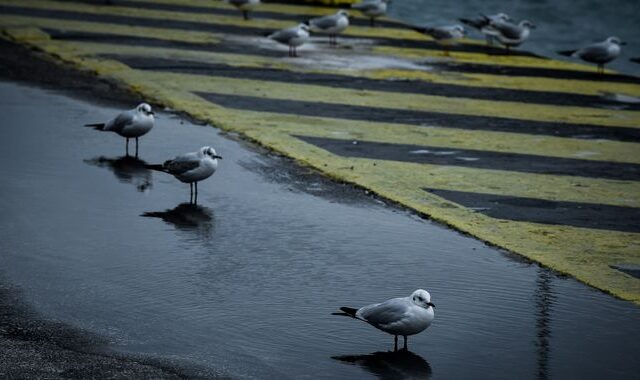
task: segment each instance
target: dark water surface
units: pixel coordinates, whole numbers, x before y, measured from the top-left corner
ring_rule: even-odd
[[[200,207],[187,206],[189,188],[163,173],[150,173],[134,159],[123,159],[124,139],[80,127],[85,123],[109,119],[117,110],[73,99],[48,91],[4,82],[0,86],[0,111],[3,116],[0,131],[0,270],[4,278],[24,291],[25,301],[45,317],[106,336],[115,350],[185,361],[214,368],[235,377],[284,378],[398,378],[634,378],[640,373],[640,308],[489,247],[473,239],[384,204],[346,186],[333,184],[275,157],[260,154],[206,126],[196,126],[164,112],[152,132],[141,140],[141,159],[153,163],[211,144],[224,158],[216,175],[200,184]],[[358,306],[410,293],[419,286],[429,290],[437,307],[435,323],[425,332],[410,339],[411,356],[388,354],[393,338],[359,322],[329,315],[340,305]]]
[[[640,57],[640,3],[636,0],[516,0],[460,0],[456,1],[434,0],[393,0],[389,9],[389,15],[394,18],[417,24],[443,25],[459,23],[458,17],[476,17],[479,13],[490,14],[504,12],[517,21],[527,19],[535,23],[536,28],[520,49],[534,52],[544,56],[562,59],[568,59],[555,53],[559,50],[572,50],[605,39],[610,36],[617,36],[628,44],[622,47],[622,54],[609,66],[613,69],[630,74],[640,75],[640,64],[628,61],[634,57]],[[481,34],[471,31],[470,36],[476,38],[482,38]]]

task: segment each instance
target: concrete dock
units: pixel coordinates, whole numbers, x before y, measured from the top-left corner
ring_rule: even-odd
[[[482,41],[465,40],[446,57],[434,42],[392,20],[380,21],[374,29],[360,15],[338,40],[338,47],[330,47],[325,36],[315,34],[312,43],[301,47],[298,58],[287,58],[287,48],[266,40],[266,34],[336,9],[276,3],[264,4],[245,22],[238,11],[223,2],[203,0],[122,0],[107,6],[98,1],[66,0],[0,0],[0,27],[3,37],[48,54],[53,64],[68,64],[138,93],[141,98],[237,133],[320,171],[337,180],[352,183],[491,244],[519,254],[621,298],[640,304],[640,149],[640,78],[611,72],[598,76],[594,67],[549,59],[518,50],[507,56],[500,48],[487,48]]]

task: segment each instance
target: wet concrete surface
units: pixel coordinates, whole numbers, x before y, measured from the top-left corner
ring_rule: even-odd
[[[83,353],[102,353],[105,363],[96,373],[80,367],[69,377],[111,373],[134,376],[145,372],[127,372],[108,360],[117,356],[134,362],[138,357],[157,363],[178,363],[183,372],[151,364],[147,377],[183,375],[271,378],[504,378],[629,378],[639,373],[640,309],[614,298],[377,200],[350,186],[337,184],[206,126],[199,126],[164,112],[150,134],[141,139],[139,161],[124,157],[124,140],[117,136],[82,128],[82,124],[107,119],[127,104],[97,105],[45,90],[7,82],[0,84],[0,109],[5,118],[0,133],[0,208],[0,269],[4,289],[3,326],[15,326],[0,332],[10,358],[23,359],[34,347],[56,342],[51,332],[59,325],[80,336],[67,346],[53,344],[48,354],[68,353],[70,362],[81,363]],[[420,286],[430,290],[437,306],[435,323],[426,332],[410,339],[410,355],[389,354],[392,338],[358,322],[330,316],[341,305],[357,306],[409,293]],[[189,187],[166,175],[145,171],[140,162],[153,163],[211,144],[224,158],[217,174],[200,185],[200,206],[187,205]],[[46,321],[29,334],[23,339],[11,332],[36,320]],[[6,319],[12,307],[21,318]],[[33,374],[28,367],[18,377]],[[23,304],[30,312],[19,312]]]

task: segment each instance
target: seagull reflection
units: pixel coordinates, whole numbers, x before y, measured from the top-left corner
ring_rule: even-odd
[[[145,212],[140,216],[159,218],[168,224],[172,225],[178,229],[191,231],[195,230],[203,233],[204,235],[209,236],[213,228],[214,224],[213,211],[209,208],[190,203],[182,203],[174,208],[163,211],[153,212]]]
[[[146,168],[147,163],[143,160],[130,156],[123,156],[116,158],[109,158],[102,156],[91,159],[87,159],[83,161],[90,165],[107,168],[112,171],[120,182],[133,184],[140,192],[144,192],[152,187],[152,171]]]
[[[358,365],[373,375],[381,379],[422,379],[429,378],[432,373],[431,367],[425,359],[418,355],[405,349],[398,350],[400,351],[376,352],[371,354],[361,355],[354,355],[336,356],[331,358],[339,361],[351,364]]]

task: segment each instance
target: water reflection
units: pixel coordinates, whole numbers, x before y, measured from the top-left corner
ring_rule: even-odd
[[[198,231],[201,238],[210,239],[213,231],[214,223],[213,210],[193,203],[182,203],[172,209],[168,209],[164,211],[150,212],[145,212],[140,216],[147,217],[153,217],[162,219],[166,223],[171,225],[180,230],[187,231]]]
[[[139,192],[144,192],[152,187],[152,172],[144,166],[148,164],[143,160],[130,156],[123,156],[115,158],[109,158],[102,156],[91,159],[87,159],[83,161],[90,165],[107,168],[112,171],[120,182],[133,184]]]
[[[536,306],[536,322],[537,338],[536,342],[537,352],[537,379],[548,379],[548,366],[550,350],[550,345],[549,340],[551,336],[551,316],[552,306],[555,299],[551,289],[552,279],[552,275],[549,271],[542,268],[538,268],[538,276],[536,280],[536,292],[534,297]]]
[[[410,351],[402,349],[398,351],[378,352],[362,355],[348,355],[332,357],[334,359],[346,363],[359,366],[366,371],[381,379],[425,379],[430,377],[432,373],[431,365],[422,357]]]

